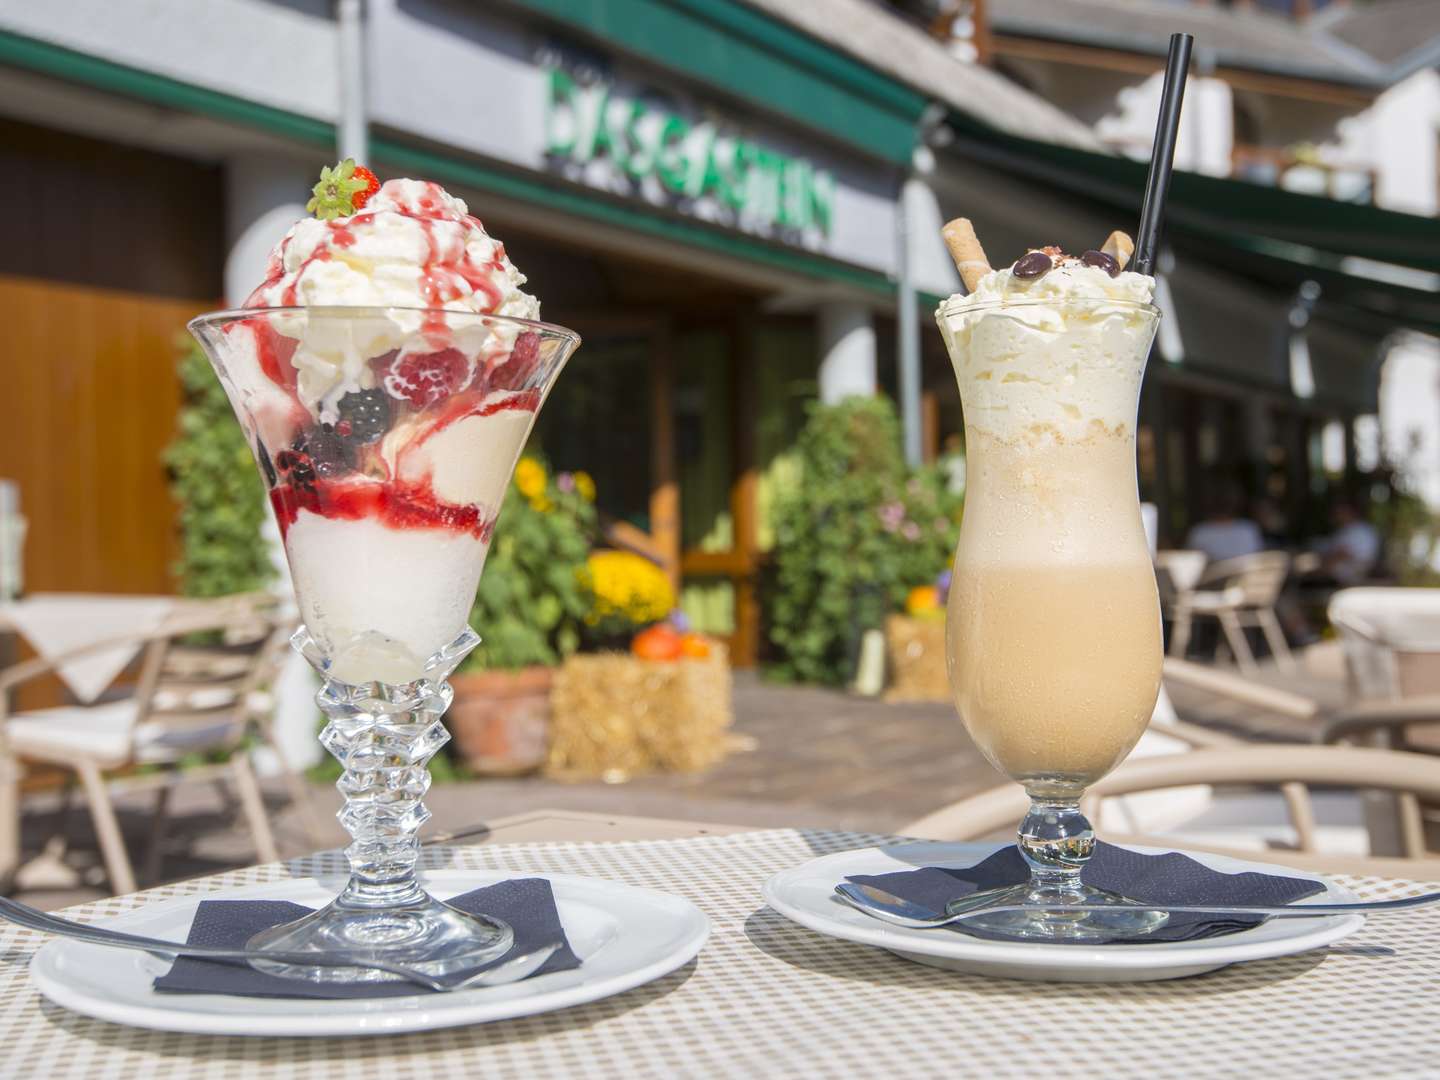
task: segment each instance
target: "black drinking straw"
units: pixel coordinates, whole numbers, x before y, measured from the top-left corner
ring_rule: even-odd
[[[1171,36],[1159,112],[1135,245],[1135,256],[1131,267],[1138,273],[1151,274],[1173,166],[1173,159],[1193,39],[1192,34],[1176,33]]]

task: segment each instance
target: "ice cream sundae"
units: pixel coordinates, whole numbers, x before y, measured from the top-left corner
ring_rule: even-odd
[[[367,170],[347,162],[325,171],[308,208],[314,215],[295,224],[271,253],[265,279],[251,294],[242,313],[199,320],[196,330],[205,340],[255,450],[284,540],[304,621],[329,661],[328,675],[343,682],[403,682],[419,677],[426,660],[464,629],[503,493],[557,365],[555,355],[573,348],[574,338],[538,324],[539,302],[520,288],[525,279],[465,203],[433,183],[403,178],[381,183]]]

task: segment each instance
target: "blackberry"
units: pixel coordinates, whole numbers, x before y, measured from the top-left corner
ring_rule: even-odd
[[[342,435],[362,445],[371,443],[383,436],[388,429],[390,421],[390,407],[386,393],[380,388],[347,393],[338,403],[338,410],[342,420],[337,427]]]
[[[292,485],[313,490],[316,478],[316,473],[306,448],[305,440],[303,436],[296,442],[294,449],[281,450],[276,456],[275,464],[282,476]]]
[[[355,467],[355,454],[352,446],[330,424],[324,424],[307,432],[298,439],[294,447],[298,454],[307,458],[315,473],[322,477],[330,478],[351,470]]]

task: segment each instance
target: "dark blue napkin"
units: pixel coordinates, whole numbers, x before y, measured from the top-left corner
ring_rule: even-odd
[[[1311,880],[1254,873],[1228,874],[1215,871],[1176,851],[1153,856],[1100,842],[1080,875],[1085,884],[1149,904],[1232,904],[1281,905],[1325,891],[1323,886]],[[881,875],[855,875],[846,879],[857,884],[870,885],[940,913],[950,901],[984,890],[1023,883],[1028,877],[1028,869],[1017,849],[1012,845],[965,869],[930,867]],[[1172,913],[1164,926],[1142,937],[1093,938],[1064,944],[1135,944],[1188,941],[1235,933],[1259,925],[1265,917]],[[993,940],[1035,941],[972,927],[962,923],[952,928],[978,938]]]
[[[432,992],[405,982],[314,983],[262,973],[244,963],[180,957],[167,974],[156,979],[153,987],[160,992],[222,994],[258,997],[289,997],[319,999],[345,999],[408,996]],[[579,968],[581,962],[571,949],[559,918],[549,881],[542,879],[515,879],[450,898],[447,903],[467,913],[490,915],[511,925],[516,940],[509,955],[519,955],[558,942],[560,946],[534,975]],[[209,900],[199,903],[186,943],[239,948],[261,930],[308,915],[312,909],[286,901],[235,901]]]

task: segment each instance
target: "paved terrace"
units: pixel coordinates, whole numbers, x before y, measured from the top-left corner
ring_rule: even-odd
[[[643,776],[621,784],[560,782],[539,777],[476,780],[435,786],[426,800],[434,815],[427,833],[458,830],[493,817],[545,807],[763,826],[815,826],[890,832],[928,811],[998,783],[999,778],[978,754],[948,704],[888,704],[822,689],[770,685],[741,673],[735,688],[736,732],[748,746],[705,774]],[[161,879],[168,880],[209,873],[255,860],[248,837],[212,786],[186,783],[172,799],[171,849],[162,866]],[[78,796],[65,824],[67,866],[81,868],[85,883],[77,885],[56,860],[42,859],[22,877],[19,898],[44,907],[66,906],[107,895],[88,815]],[[1185,718],[1261,740],[1307,741],[1309,731],[1224,706],[1201,694],[1178,692],[1175,703]],[[120,796],[117,801],[132,857],[142,874],[149,840],[149,796]],[[1269,674],[1268,681],[1333,701],[1343,693],[1337,666],[1325,662],[1295,678]],[[59,799],[28,799],[25,828],[28,853],[34,854],[58,825]],[[299,855],[312,848],[296,815],[288,806],[273,817],[283,855]],[[315,784],[315,802],[326,818],[328,846],[341,846],[347,837],[328,815],[340,804],[332,787]]]

